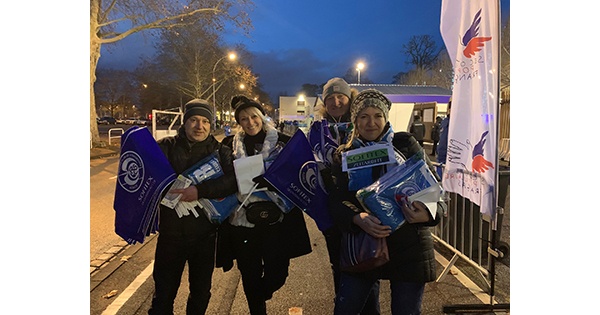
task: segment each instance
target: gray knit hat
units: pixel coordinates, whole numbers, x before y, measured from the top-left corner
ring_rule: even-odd
[[[347,82],[343,79],[338,77],[335,77],[331,79],[324,85],[322,94],[323,102],[327,99],[327,97],[335,93],[340,93],[347,96],[350,100],[351,95],[350,87]]]
[[[384,94],[379,91],[375,89],[367,89],[360,92],[353,101],[350,108],[351,116],[351,122],[355,123],[358,113],[365,108],[370,106],[375,108],[381,109],[387,122],[388,116],[391,106],[391,102]]]
[[[211,107],[207,101],[202,99],[194,99],[185,104],[184,124],[189,117],[196,115],[199,115],[207,118],[212,124],[213,118],[213,113]]]

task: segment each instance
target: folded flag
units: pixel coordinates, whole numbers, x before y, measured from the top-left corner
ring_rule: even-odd
[[[175,179],[176,175],[172,167],[147,128],[135,126],[127,130],[121,137],[121,146],[116,187],[113,207],[115,211],[115,232],[130,244],[143,243],[145,237],[157,231],[158,225],[158,218],[157,214],[162,193]]]
[[[326,167],[330,167],[332,163],[333,158],[333,154],[338,146],[335,140],[332,136],[329,130],[327,120],[318,120],[314,121],[309,130],[308,135],[308,139],[311,147],[314,153],[320,161],[324,163]]]
[[[380,220],[383,225],[388,225],[395,231],[404,224],[405,220],[403,213],[401,209],[403,200],[416,193],[431,187],[439,188],[430,190],[438,195],[441,188],[435,177],[422,158],[419,154],[416,154],[404,163],[393,168],[372,184],[357,191],[356,196],[360,203]]]
[[[217,150],[208,156],[199,161],[185,171],[184,171],[182,175],[190,179],[193,185],[195,185],[210,179],[218,178],[224,175],[223,170],[219,162]],[[231,195],[221,198],[208,199],[202,198],[198,200],[199,205],[202,207],[205,214],[210,221],[215,224],[220,224],[228,217],[239,204],[235,194],[231,194]]]

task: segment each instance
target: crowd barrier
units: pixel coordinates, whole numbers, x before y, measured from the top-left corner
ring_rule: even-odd
[[[124,133],[124,129],[122,128],[110,128],[108,132],[108,145],[112,145],[112,139],[119,139],[119,142],[121,137]],[[120,133],[114,136],[113,137],[113,133],[118,133],[116,132]]]
[[[499,173],[498,186],[498,204],[496,220],[496,231],[493,230],[491,217],[480,212],[479,206],[458,194],[446,192],[446,197],[448,208],[446,215],[442,217],[440,223],[433,230],[434,240],[454,253],[448,264],[435,281],[440,282],[447,274],[451,268],[460,258],[478,270],[479,274],[487,285],[487,292],[493,291],[490,285],[494,260],[501,261],[509,255],[509,244],[500,240],[502,229],[502,222],[505,210],[505,205],[510,179],[510,169],[500,169]],[[436,166],[440,166],[440,164],[432,162]]]

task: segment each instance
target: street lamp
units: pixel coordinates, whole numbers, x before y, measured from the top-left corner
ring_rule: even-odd
[[[356,68],[358,76],[358,84],[360,84],[360,73],[361,71],[364,67],[365,66],[363,62],[359,62],[357,65],[357,68]]]
[[[225,56],[217,60],[217,61],[214,65],[212,72],[212,87],[213,91],[212,95],[213,101],[213,124],[216,128],[216,119],[217,109],[216,111],[215,88],[216,80],[215,75],[215,71],[217,66],[220,61],[226,58],[228,58],[231,60],[235,60],[237,56],[236,55],[236,54],[232,52]]]

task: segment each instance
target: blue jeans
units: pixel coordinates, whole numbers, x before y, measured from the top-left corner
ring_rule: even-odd
[[[334,315],[350,315],[359,314],[366,303],[369,295],[373,290],[377,297],[379,294],[379,274],[378,270],[361,273],[350,273],[342,272],[340,282],[339,294],[336,298]],[[390,281],[391,295],[391,309],[393,315],[417,315],[421,314],[421,306],[425,283],[415,283],[395,281]],[[379,314],[379,302],[377,299],[377,314]]]
[[[393,315],[417,315],[421,314],[421,307],[425,284],[423,283],[402,282],[398,281],[391,281],[390,283],[392,299],[391,300],[391,309]]]
[[[334,315],[353,315],[360,314],[364,315],[371,314],[380,315],[379,294],[379,272],[377,268],[376,270],[360,273],[353,273],[341,272],[338,293],[335,302]],[[367,310],[371,310],[371,312],[366,312]],[[364,307],[365,312],[362,312]]]

